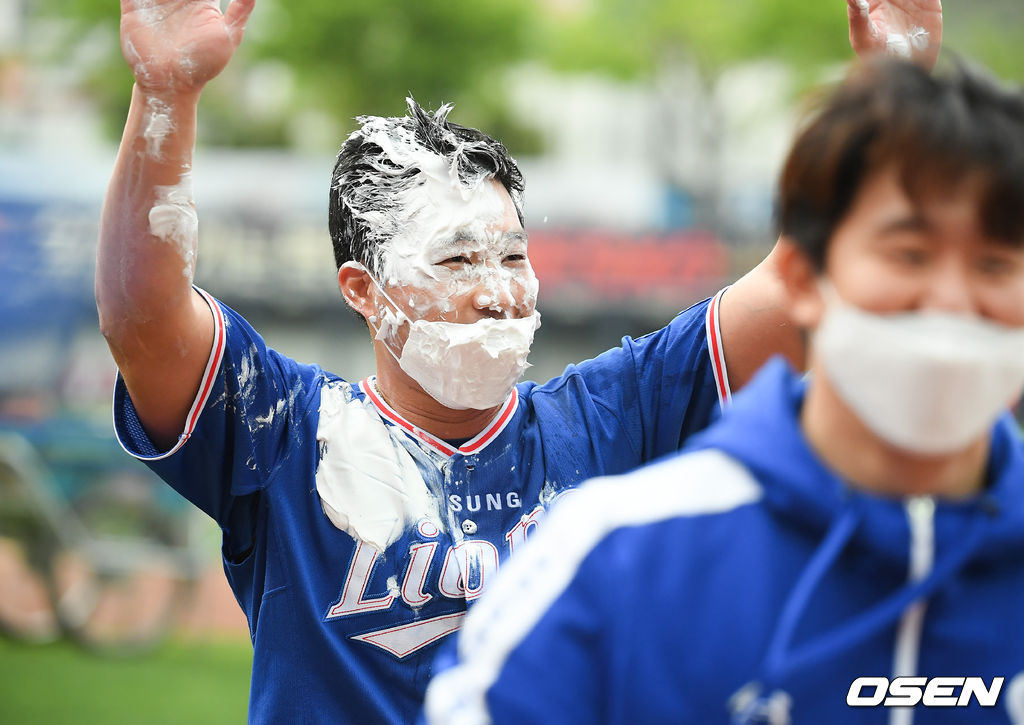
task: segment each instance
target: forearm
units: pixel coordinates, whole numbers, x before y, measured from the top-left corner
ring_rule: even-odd
[[[191,167],[196,131],[197,92],[162,98],[142,91],[136,86],[113,174],[108,188],[101,221],[96,280],[96,293],[101,325],[105,335],[114,342],[132,334],[138,326],[158,325],[182,306],[190,296],[198,243],[198,223],[191,186]]]

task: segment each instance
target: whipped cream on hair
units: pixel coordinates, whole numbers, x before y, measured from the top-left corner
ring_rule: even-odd
[[[521,218],[522,198],[514,186],[510,192],[497,181],[494,169],[506,164],[495,151],[492,139],[468,140],[457,135],[445,121],[452,108],[446,103],[430,118],[409,98],[410,118],[359,117],[362,127],[348,139],[372,150],[363,162],[373,177],[372,183],[359,183],[359,178],[347,177],[339,191],[352,217],[363,225],[367,246],[374,251],[368,265],[386,287],[410,287],[411,293],[397,295],[406,309],[420,317],[434,311],[444,313],[452,311],[451,298],[475,292],[488,308],[500,310],[512,300],[516,306],[534,306],[539,285],[526,257],[526,235],[514,220]],[[467,261],[448,267],[440,263],[456,257]]]

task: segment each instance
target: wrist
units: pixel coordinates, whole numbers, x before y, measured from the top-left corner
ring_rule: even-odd
[[[197,106],[203,87],[188,88],[180,87],[160,87],[148,86],[144,83],[136,79],[133,90],[133,95],[144,104],[157,104],[177,111],[192,110]]]
[[[147,89],[137,83],[133,89],[131,108],[125,131],[125,140],[146,157],[180,173],[181,169],[190,167],[192,152],[195,143],[196,121],[199,91],[190,92]]]

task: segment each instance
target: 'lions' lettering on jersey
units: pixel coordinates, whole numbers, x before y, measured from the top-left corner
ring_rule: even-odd
[[[384,610],[403,605],[412,610],[418,610],[438,595],[455,600],[472,601],[480,596],[499,566],[499,551],[490,541],[472,539],[448,546],[439,554],[438,529],[429,519],[422,519],[416,529],[423,540],[409,545],[408,557],[403,558],[404,574],[387,578],[384,590],[376,591],[370,583],[373,570],[385,556],[364,541],[357,544],[341,588],[340,598],[327,611],[326,620]],[[350,638],[372,644],[400,658],[407,656],[443,636],[432,623],[440,621],[452,623],[450,615],[414,622],[414,612],[409,612],[410,625],[354,635]],[[536,526],[545,513],[544,507],[538,507],[528,516],[524,516],[503,536],[510,554],[517,543],[524,541],[528,531]],[[403,645],[400,649],[394,645],[398,630],[403,632]]]

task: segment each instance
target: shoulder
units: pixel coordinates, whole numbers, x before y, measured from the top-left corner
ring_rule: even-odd
[[[696,303],[679,313],[666,326],[638,337],[624,336],[619,346],[611,348],[593,358],[568,366],[562,374],[542,384],[532,383],[520,383],[520,392],[525,398],[536,394],[555,395],[573,392],[582,387],[594,389],[602,381],[610,384],[620,382],[624,365],[637,373],[646,371],[645,359],[655,356],[663,362],[672,361],[685,366],[686,360],[695,358],[700,361],[715,362],[708,354],[709,348],[715,345],[719,304],[725,289],[713,296]]]
[[[661,521],[666,519],[724,512],[760,499],[761,487],[746,468],[737,461],[719,450],[708,449],[695,452],[674,455],[624,475],[594,479],[583,486],[564,506],[564,511],[556,511],[560,517],[588,519],[585,526],[591,540],[597,540],[615,529]]]
[[[622,342],[624,348],[654,344],[678,343],[684,341],[696,349],[709,343],[709,336],[713,327],[717,326],[717,317],[721,299],[725,288],[714,295],[697,302],[678,313],[662,328],[636,338],[624,337]]]

